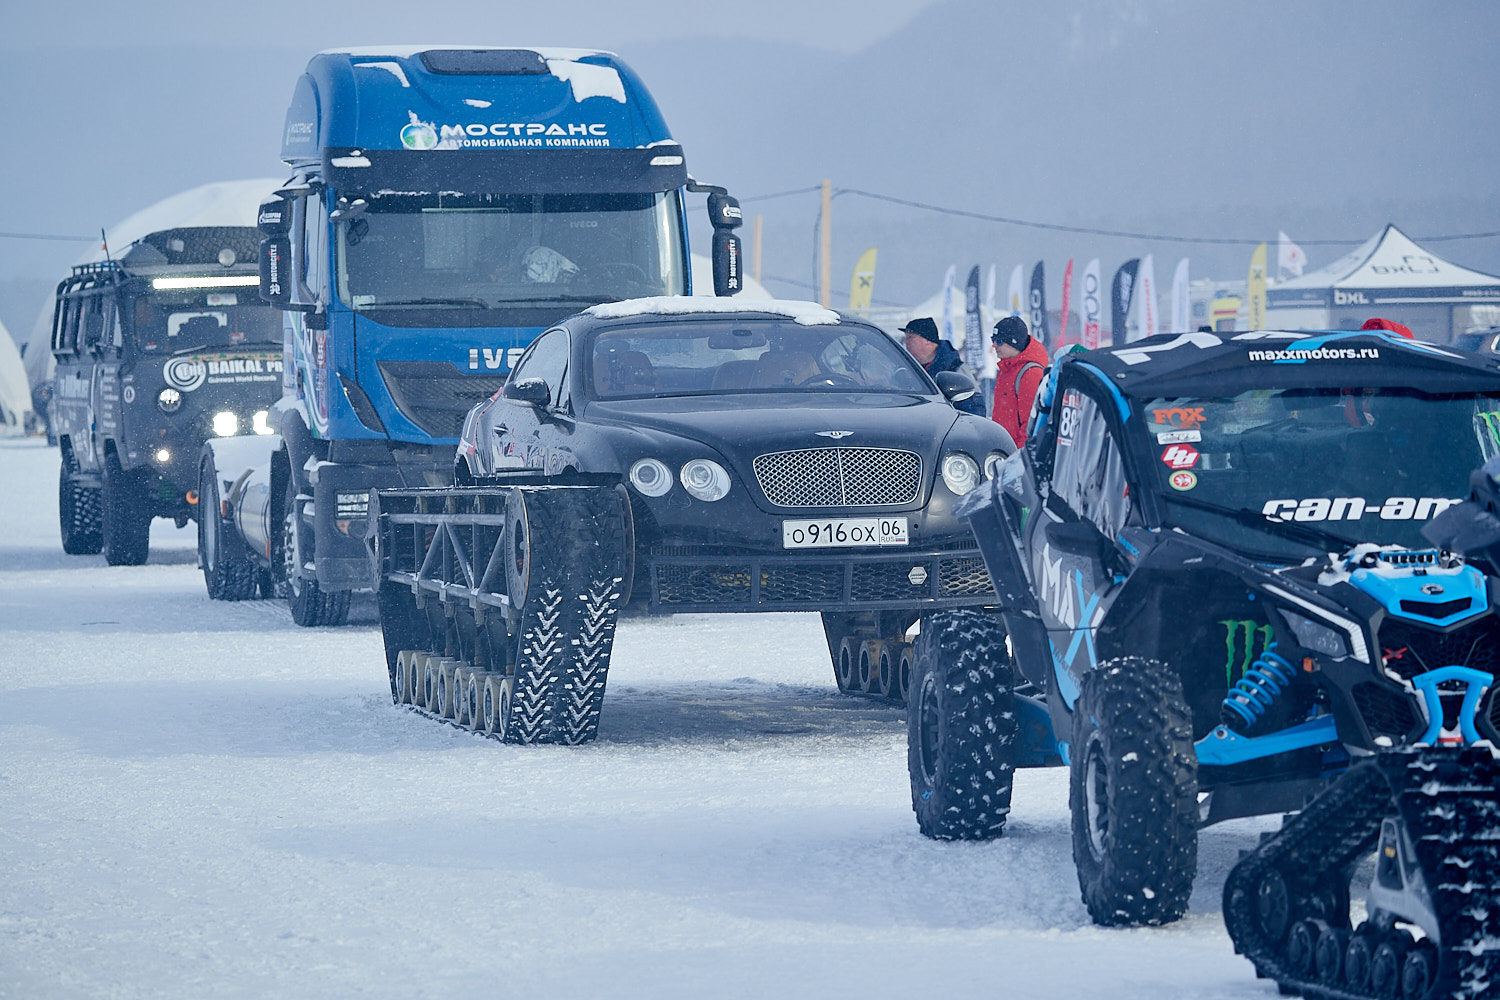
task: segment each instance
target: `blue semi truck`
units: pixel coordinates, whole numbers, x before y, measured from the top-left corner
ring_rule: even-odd
[[[372,489],[453,483],[455,446],[470,407],[499,390],[519,353],[549,324],[593,304],[638,296],[691,294],[686,193],[708,194],[716,294],[734,294],[740,287],[739,208],[723,189],[694,182],[655,102],[637,76],[617,56],[592,50],[391,46],[319,52],[297,83],[286,118],[281,154],[293,176],[261,204],[260,295],[284,311],[283,394],[269,416],[274,438],[208,443],[201,456],[199,493],[207,512],[199,556],[212,597],[286,596],[298,625],[342,624],[351,593],[374,583],[363,541]]]

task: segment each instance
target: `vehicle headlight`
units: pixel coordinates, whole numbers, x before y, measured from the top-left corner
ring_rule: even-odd
[[[986,457],[983,465],[984,479],[995,479],[1001,465],[1007,457],[1003,452],[997,451],[992,451]]]
[[[239,419],[236,414],[230,411],[220,411],[212,417],[212,429],[217,436],[224,437],[232,436],[237,433],[239,425]]]
[[[268,423],[268,410],[260,410],[255,412],[252,418],[252,428],[255,434],[260,435],[270,435],[274,432]]]
[[[709,502],[715,501],[725,496],[729,490],[730,480],[728,472],[716,462],[705,459],[696,459],[688,461],[682,468],[680,474],[683,486],[692,495],[701,500]]]
[[[1334,629],[1321,623],[1284,609],[1280,609],[1283,617],[1297,638],[1298,643],[1306,649],[1334,658],[1348,655],[1348,645],[1344,636]]]
[[[941,473],[945,483],[951,492],[960,496],[965,495],[976,487],[980,481],[980,469],[978,463],[968,455],[958,452],[953,452],[944,457],[941,467]]]
[[[164,413],[170,414],[176,412],[182,406],[182,395],[178,390],[169,387],[164,389],[158,394],[157,401],[158,408]]]
[[[630,468],[628,477],[632,485],[642,494],[651,497],[660,497],[671,490],[673,483],[672,473],[664,463],[654,458],[645,458],[637,461]]]
[[[171,458],[171,453],[169,449],[165,448],[160,448],[154,454],[155,460],[159,463],[164,464],[169,462]]]

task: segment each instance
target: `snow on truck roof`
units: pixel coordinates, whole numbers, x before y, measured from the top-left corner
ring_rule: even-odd
[[[624,318],[757,313],[790,319],[802,326],[837,325],[841,320],[840,314],[815,303],[795,300],[759,299],[742,300],[736,297],[680,296],[660,296],[624,300],[596,305],[584,310],[583,314],[599,319],[620,319]]]
[[[1337,331],[1323,332],[1252,331],[1223,335],[1204,332],[1164,334],[1127,344],[1065,356],[1065,363],[1080,363],[1097,369],[1121,394],[1141,398],[1184,396],[1229,396],[1258,388],[1381,387],[1409,387],[1430,392],[1500,391],[1500,360],[1378,331]]]

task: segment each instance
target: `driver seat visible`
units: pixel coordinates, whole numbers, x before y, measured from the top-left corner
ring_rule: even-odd
[[[597,355],[595,359],[595,383],[606,392],[649,392],[657,389],[657,378],[651,359],[642,351],[624,351]]]
[[[820,371],[815,360],[809,352],[797,350],[785,351],[774,350],[765,352],[756,362],[756,368],[750,381],[751,388],[769,388],[798,385],[807,379],[817,375]]]

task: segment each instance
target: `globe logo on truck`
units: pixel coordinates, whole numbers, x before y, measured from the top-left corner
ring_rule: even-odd
[[[401,142],[405,148],[416,150],[428,150],[434,148],[438,143],[438,136],[436,131],[432,126],[425,123],[413,122],[403,127],[400,133]]]
[[[167,362],[163,369],[164,378],[169,385],[185,392],[191,392],[202,386],[207,379],[207,365],[191,358],[176,358]]]

